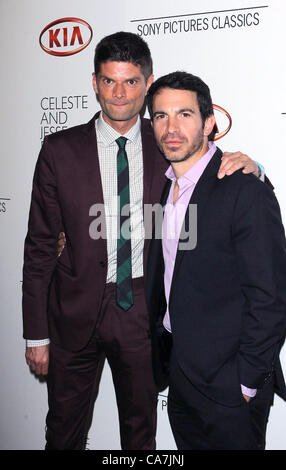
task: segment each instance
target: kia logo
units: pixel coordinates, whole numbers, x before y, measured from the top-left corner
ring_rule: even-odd
[[[82,19],[69,17],[67,18],[62,18],[52,22],[43,29],[40,35],[39,41],[41,47],[46,53],[57,56],[69,56],[80,52],[88,46],[92,39],[93,34],[92,29],[88,23]]]
[[[213,108],[215,112],[215,115],[217,130],[214,140],[217,140],[223,137],[228,133],[231,128],[232,124],[232,120],[230,114],[223,108],[217,105],[213,104]],[[222,131],[219,129],[223,129]]]

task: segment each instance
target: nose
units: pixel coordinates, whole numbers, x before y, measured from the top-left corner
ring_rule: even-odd
[[[169,116],[167,122],[167,131],[170,135],[178,130],[178,126],[177,117],[175,116]]]
[[[125,97],[125,89],[124,84],[116,83],[113,89],[113,97],[115,97],[119,99]]]

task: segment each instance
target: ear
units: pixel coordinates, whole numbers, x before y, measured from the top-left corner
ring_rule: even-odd
[[[214,125],[215,127],[216,121],[214,115],[211,115],[206,118],[204,128],[204,136],[210,136],[208,135],[212,132]]]
[[[152,74],[148,77],[146,85],[146,93],[145,93],[146,95],[150,87],[154,81],[154,75]]]
[[[98,94],[98,89],[97,85],[96,76],[94,72],[92,74],[92,82],[93,88],[96,94]]]

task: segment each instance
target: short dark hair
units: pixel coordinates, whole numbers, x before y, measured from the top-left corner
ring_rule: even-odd
[[[196,92],[198,103],[203,125],[204,125],[206,118],[213,114],[213,106],[209,87],[205,84],[201,78],[183,71],[177,71],[161,77],[154,82],[149,89],[147,95],[147,104],[150,117],[153,121],[153,103],[155,95],[162,89],[166,88],[192,91]],[[213,140],[217,131],[216,123],[211,133],[208,137],[209,140]]]
[[[121,62],[130,62],[135,65],[140,67],[146,81],[152,73],[153,67],[150,49],[145,41],[137,35],[133,33],[121,31],[105,37],[98,43],[95,50],[94,63],[94,71],[96,76],[99,72],[101,63],[104,63],[112,61]]]

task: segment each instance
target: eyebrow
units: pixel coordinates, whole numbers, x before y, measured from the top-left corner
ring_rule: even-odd
[[[182,108],[177,111],[177,114],[184,112],[191,112],[189,113],[195,114],[195,111],[191,108]],[[158,114],[167,114],[166,111],[157,111],[153,113],[153,116],[156,116]]]
[[[124,81],[135,80],[139,81],[141,77],[139,76],[131,76],[125,79],[124,80]],[[114,81],[115,81],[115,79],[107,75],[100,75],[99,73],[99,78],[102,79],[108,79]]]

